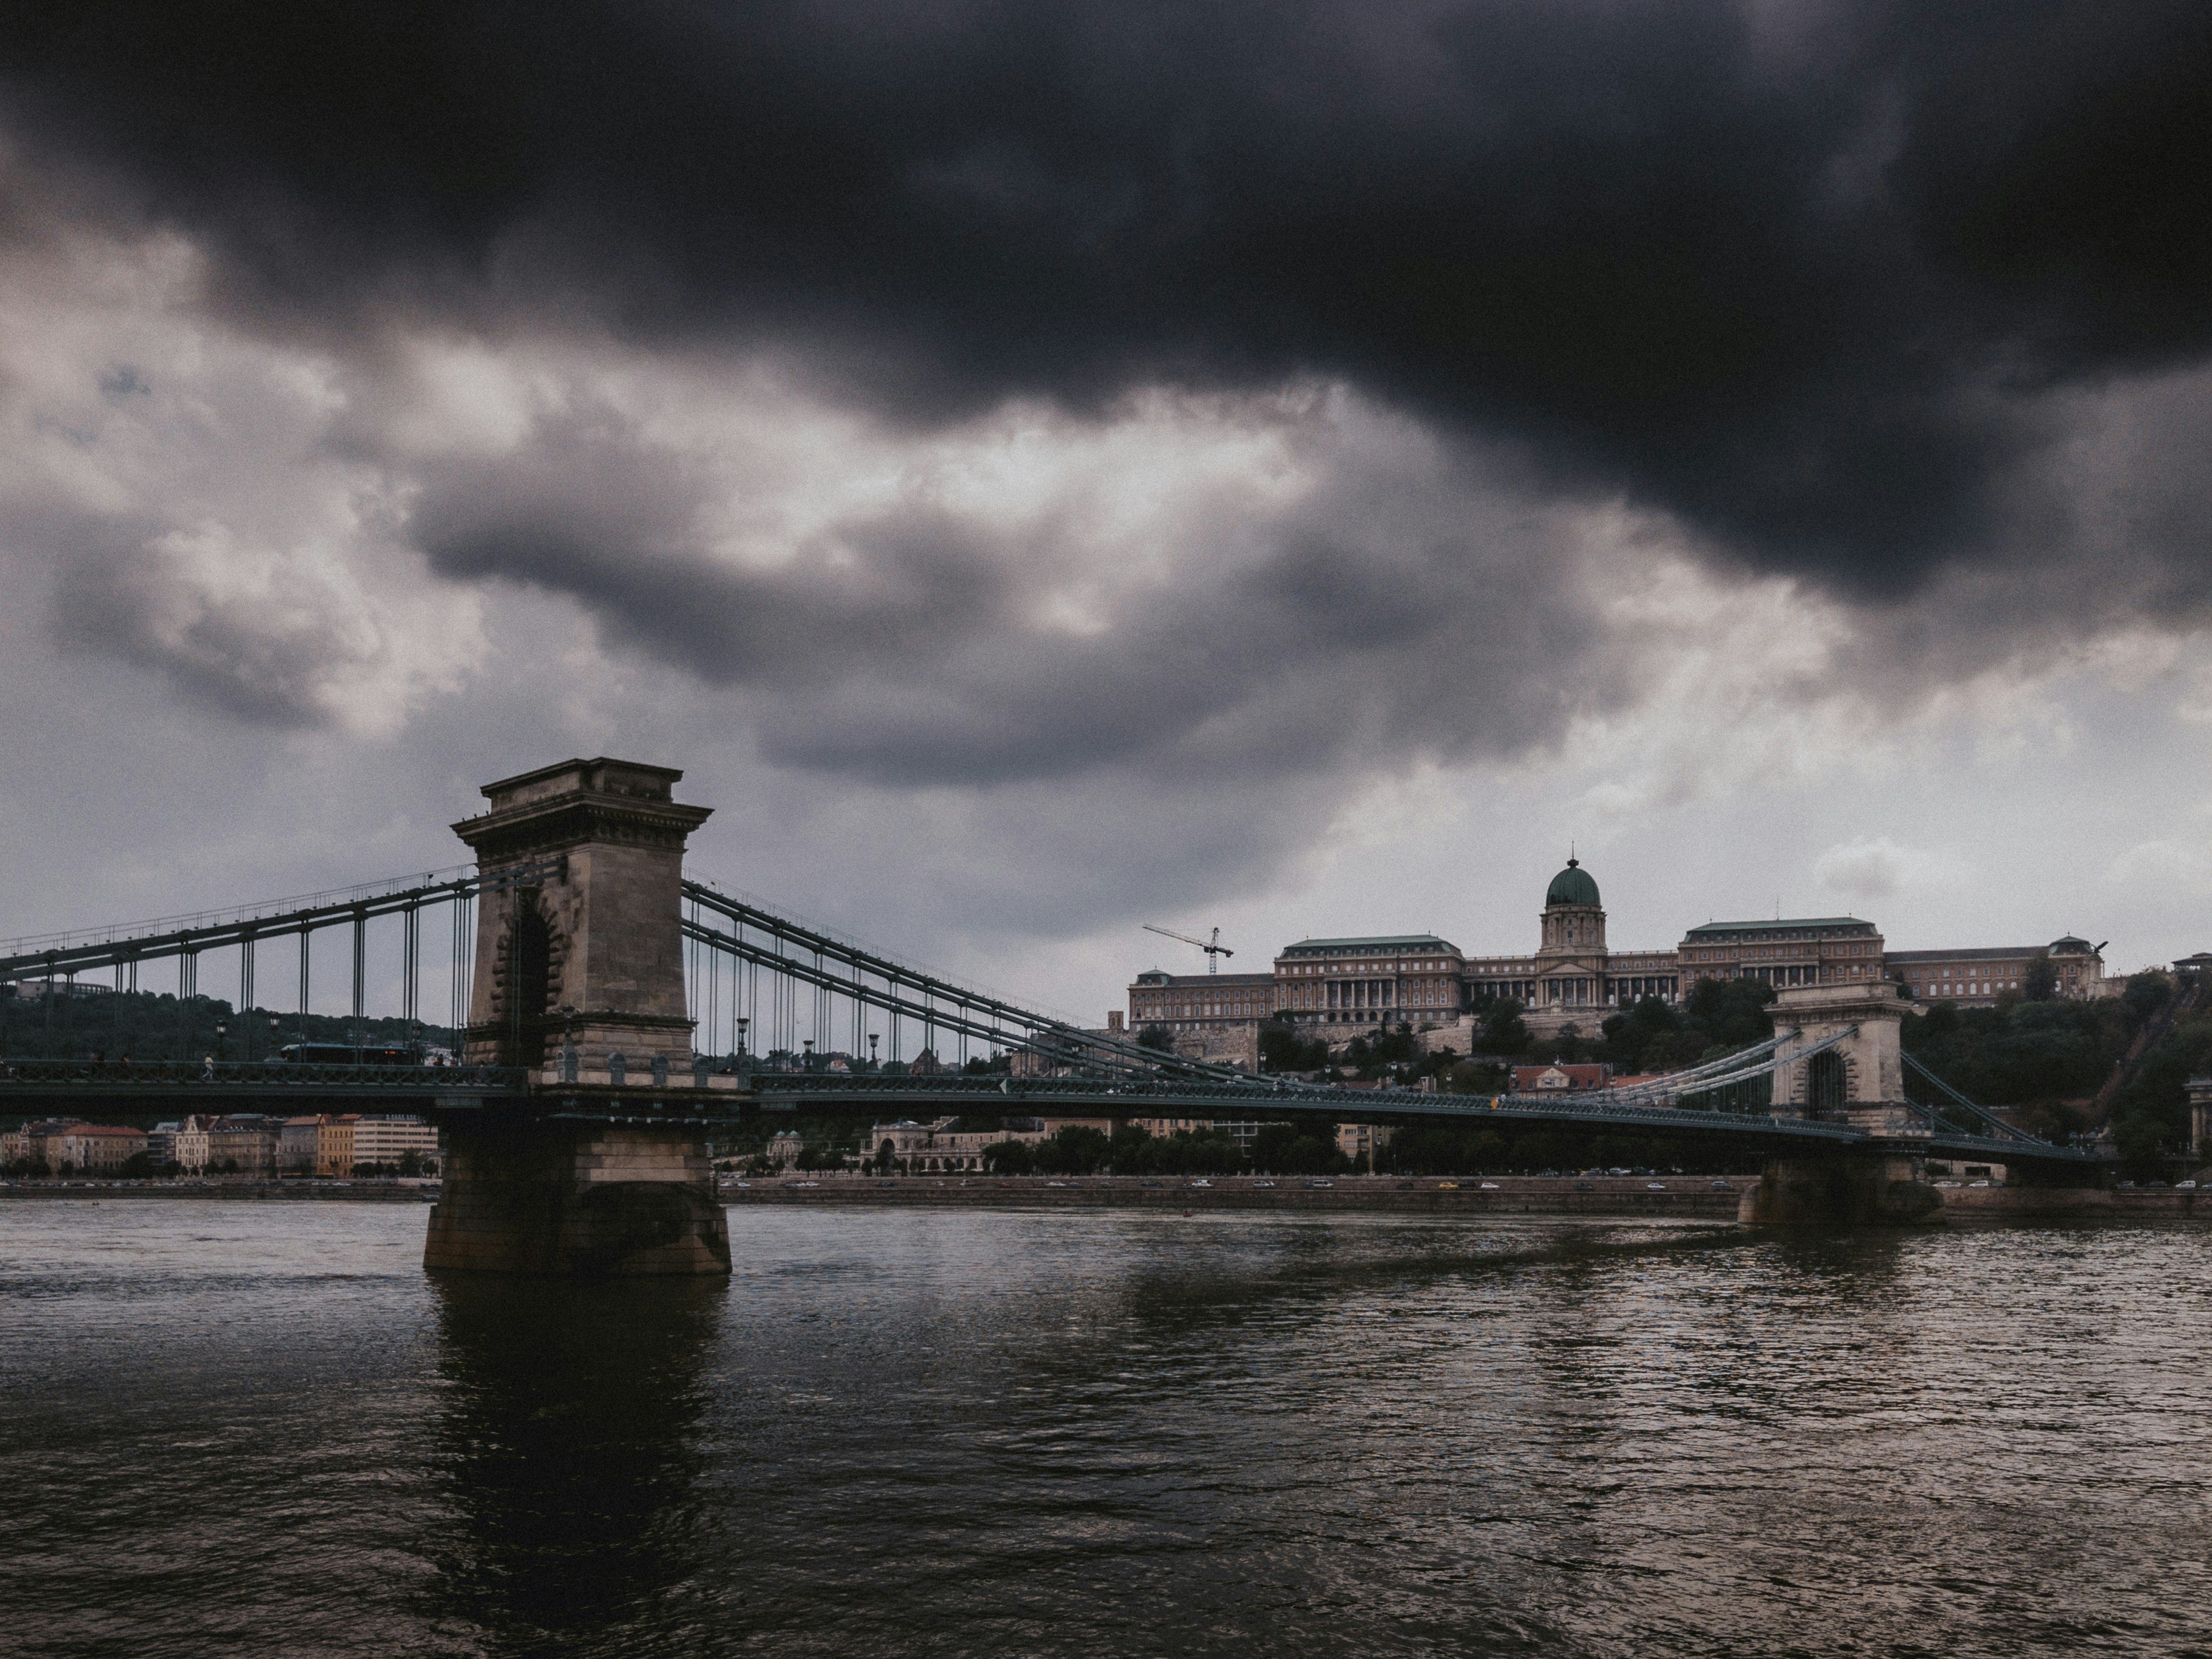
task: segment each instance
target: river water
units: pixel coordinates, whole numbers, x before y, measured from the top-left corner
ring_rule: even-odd
[[[425,1211],[384,1205],[89,1200],[0,1203],[0,1648],[27,1654],[1835,1655],[2212,1654],[2212,1231],[2180,1224],[1750,1239],[1724,1226],[1339,1215],[736,1208],[729,1285],[429,1281],[418,1268]]]

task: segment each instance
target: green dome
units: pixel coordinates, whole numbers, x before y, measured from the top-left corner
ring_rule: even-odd
[[[1600,906],[1601,901],[1598,888],[1593,878],[1579,866],[1578,860],[1570,858],[1566,867],[1553,878],[1547,893],[1546,907],[1559,905]]]

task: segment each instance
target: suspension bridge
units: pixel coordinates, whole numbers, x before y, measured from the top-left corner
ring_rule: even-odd
[[[1875,1188],[1912,1184],[1894,1161],[1947,1154],[2059,1170],[2089,1160],[2007,1124],[1914,1065],[1897,1042],[1902,1009],[1889,985],[1793,988],[1778,994],[1773,1037],[1727,1056],[1620,1089],[1475,1097],[1404,1088],[1355,1091],[1245,1073],[1170,1054],[911,963],[684,870],[685,838],[711,811],[673,800],[678,771],[602,758],[568,762],[486,786],[490,811],[453,825],[476,860],[456,869],[223,913],[19,940],[0,946],[0,984],[29,982],[45,1000],[46,1053],[0,1057],[0,1111],[78,1110],[95,1097],[126,1110],[318,1109],[370,1101],[436,1114],[447,1132],[447,1177],[427,1257],[432,1265],[636,1271],[708,1271],[728,1255],[720,1216],[702,1196],[704,1129],[751,1111],[867,1115],[987,1111],[1271,1121],[1460,1121],[1717,1135],[1827,1170],[1818,1208],[1838,1210],[1836,1171],[1883,1167]],[[344,981],[357,1052],[374,985],[396,986],[399,1018],[419,1030],[428,990],[445,1006],[458,1053],[349,1057],[350,1064],[191,1054],[125,1061],[87,1042],[100,1016],[89,987],[138,992],[167,963],[181,1007],[198,994],[209,957],[234,974],[240,1011],[258,1010],[273,954],[305,1015],[315,987],[316,945],[344,944]],[[1850,1212],[1887,1201],[1856,1178]],[[1008,1055],[1006,1072],[972,1076],[966,1061]],[[59,1009],[74,1042],[52,1040]]]

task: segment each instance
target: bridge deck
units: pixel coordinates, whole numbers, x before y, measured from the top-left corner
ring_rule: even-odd
[[[1873,1148],[2045,1164],[2091,1164],[2092,1153],[2038,1141],[1944,1132],[1876,1133],[1852,1124],[1766,1113],[1706,1110],[1589,1094],[1468,1096],[1406,1090],[1362,1090],[1288,1082],[1212,1083],[1186,1079],[769,1073],[719,1073],[702,1089],[687,1077],[672,1087],[547,1083],[543,1073],[501,1067],[94,1061],[0,1060],[0,1110],[81,1109],[95,1100],[125,1110],[203,1112],[246,1105],[302,1114],[376,1103],[386,1109],[471,1111],[504,1108],[565,1117],[696,1123],[734,1121],[755,1111],[908,1117],[919,1111],[1056,1116],[1181,1117],[1243,1121],[1285,1121],[1305,1118],[1401,1124],[1445,1122],[1744,1137],[1780,1150]]]

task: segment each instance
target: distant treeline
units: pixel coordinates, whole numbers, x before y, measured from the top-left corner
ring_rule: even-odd
[[[228,1060],[270,1057],[277,1047],[301,1042],[349,1044],[356,1040],[351,1018],[255,1009],[242,1018],[228,1000],[210,997],[179,998],[172,993],[100,991],[72,995],[0,995],[0,1056],[16,1058],[196,1060],[218,1053]],[[364,1018],[359,1040],[367,1046],[452,1048],[454,1034],[447,1027],[425,1024],[413,1027],[398,1018]]]

